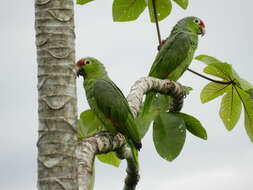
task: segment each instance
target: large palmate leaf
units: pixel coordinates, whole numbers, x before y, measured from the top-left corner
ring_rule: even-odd
[[[142,12],[143,12],[147,5],[145,1],[146,0],[114,0],[112,8],[113,18],[113,20],[118,22],[131,21],[136,20]]]
[[[104,127],[104,126],[101,122],[92,111],[93,110],[86,110],[80,114],[80,119],[78,121],[78,139],[86,138],[86,137],[90,136],[99,131],[103,129]]]
[[[205,140],[207,140],[207,134],[205,129],[199,120],[192,116],[184,113],[173,113],[179,116],[183,119],[186,126],[186,129],[194,135]]]
[[[221,84],[213,82],[211,82],[207,84],[202,90],[200,96],[202,104],[203,103],[205,103],[218,97],[219,96],[223,95],[228,87],[230,85],[225,84]]]
[[[171,0],[154,0],[155,5],[156,7],[157,17],[158,21],[160,21],[164,19],[170,14],[172,7]],[[152,0],[148,0],[148,6],[150,18],[151,22],[155,22],[154,9],[153,5]]]
[[[116,167],[120,167],[119,166],[121,162],[121,160],[116,156],[115,152],[111,152],[104,154],[100,154],[96,155],[99,160],[104,163],[109,164]]]
[[[242,108],[241,101],[234,87],[230,86],[227,90],[227,91],[226,95],[223,96],[220,109],[219,114],[227,130],[232,130],[238,121],[240,117]]]
[[[205,55],[201,55],[196,57],[196,59],[208,65],[204,68],[204,72],[223,79],[223,81],[216,81],[212,82],[205,86],[201,93],[201,98],[202,104],[224,94],[225,91],[227,93],[222,99],[220,110],[219,114],[224,124],[228,130],[232,130],[238,121],[240,117],[241,113],[242,105],[243,104],[245,115],[245,128],[250,139],[253,143],[253,85],[246,80],[240,77],[230,64],[222,62],[215,58],[210,56]]]
[[[153,139],[155,147],[159,155],[163,158],[169,161],[173,160],[178,156],[182,149],[185,141],[186,133],[186,129],[185,124],[183,119],[175,114],[170,112],[163,112],[158,115],[154,121],[153,128]]]

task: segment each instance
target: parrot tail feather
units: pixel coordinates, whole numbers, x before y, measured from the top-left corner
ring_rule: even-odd
[[[134,145],[137,150],[138,150],[139,152],[142,147],[142,143],[139,143],[133,142]]]
[[[138,168],[139,168],[138,156],[138,152],[135,145],[131,139],[128,139],[127,142],[131,149],[132,155],[135,163]]]
[[[149,112],[149,111],[151,107],[156,94],[155,92],[148,92],[146,95],[146,96],[143,107],[142,115],[143,115]]]

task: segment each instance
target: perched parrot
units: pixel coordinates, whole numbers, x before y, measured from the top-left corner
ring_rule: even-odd
[[[85,89],[87,99],[91,109],[94,113],[102,122],[107,130],[111,132],[114,135],[120,132],[125,136],[127,142],[130,147],[135,161],[138,167],[138,154],[137,150],[141,150],[140,149],[142,145],[134,118],[130,109],[127,101],[123,94],[120,90],[113,82],[109,77],[107,73],[103,64],[96,59],[91,57],[87,57],[79,60],[76,64],[77,68],[77,76],[82,75],[84,80],[83,84]]]
[[[174,27],[171,32],[170,36],[163,42],[162,46],[155,59],[153,63],[150,71],[149,76],[162,79],[169,79],[175,81],[177,81],[186,70],[190,64],[193,58],[193,56],[198,44],[198,35],[205,35],[205,26],[202,20],[196,17],[185,17],[178,22]],[[147,113],[150,109],[153,101],[156,95],[156,92],[147,92],[142,113]]]

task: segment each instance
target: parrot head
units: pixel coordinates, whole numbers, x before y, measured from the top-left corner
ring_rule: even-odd
[[[204,35],[206,31],[204,22],[200,19],[196,17],[192,16],[190,17],[186,17],[180,20],[176,25],[173,30],[182,30],[194,33],[194,34],[203,36]]]
[[[81,58],[76,64],[76,69],[78,78],[79,76],[83,76],[84,79],[89,78],[94,78],[99,77],[107,74],[103,65],[103,64],[96,59],[91,57]]]

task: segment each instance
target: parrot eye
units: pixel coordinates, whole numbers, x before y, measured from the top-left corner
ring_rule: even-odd
[[[195,24],[200,24],[200,20],[196,19],[194,21]]]
[[[85,63],[86,64],[90,64],[90,61],[87,60]]]

